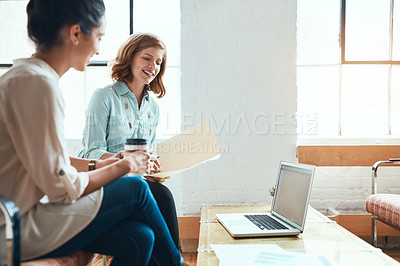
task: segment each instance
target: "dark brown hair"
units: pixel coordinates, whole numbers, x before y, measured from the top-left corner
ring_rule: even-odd
[[[105,14],[105,8],[103,0],[30,0],[26,9],[28,17],[27,29],[29,38],[34,42],[37,48],[51,48],[52,46],[61,44],[60,37],[60,33],[63,28],[68,25],[78,24],[85,35],[89,35],[92,33],[93,29],[99,27]]]

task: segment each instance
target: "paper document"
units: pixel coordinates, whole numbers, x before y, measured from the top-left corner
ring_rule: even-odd
[[[169,139],[158,144],[156,148],[156,151],[159,156],[159,160],[162,165],[161,172],[152,175],[152,176],[164,178],[194,167],[206,162],[220,158],[221,153],[212,128],[210,123],[206,122],[194,128],[189,129]]]
[[[315,256],[297,252],[286,251],[275,244],[211,244],[211,246],[218,258],[219,262],[219,266],[240,266],[244,265],[249,266],[271,265],[290,266],[296,265],[307,266],[326,266],[331,265],[325,257]]]

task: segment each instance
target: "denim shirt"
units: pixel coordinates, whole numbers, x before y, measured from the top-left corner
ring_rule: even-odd
[[[147,90],[144,91],[144,95],[139,109],[138,103],[135,96],[124,82],[116,82],[103,88],[98,89],[93,93],[86,112],[86,119],[82,142],[84,149],[78,156],[85,158],[99,159],[106,152],[116,153],[124,149],[124,143],[126,138],[145,138],[152,144],[154,140],[159,116],[159,107],[155,100],[149,95]]]

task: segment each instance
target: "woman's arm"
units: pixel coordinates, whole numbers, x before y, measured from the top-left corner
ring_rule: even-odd
[[[119,154],[111,154],[111,156],[106,159],[99,160],[95,160],[85,159],[74,157],[70,157],[71,163],[71,165],[75,167],[76,168],[78,172],[85,172],[89,171],[89,163],[93,161],[95,162],[94,169],[104,168],[102,167],[104,167],[120,160],[120,158]]]
[[[101,158],[99,159],[103,160],[107,159],[114,156],[116,155],[114,153],[106,152],[101,156]]]
[[[63,105],[62,95],[58,86],[58,78],[44,69],[40,69],[40,74],[25,75],[18,78],[13,79],[11,83],[7,85],[10,93],[4,97],[7,101],[2,101],[0,105],[1,112],[5,121],[12,121],[12,123],[7,123],[7,126],[13,146],[23,166],[23,170],[27,172],[31,180],[35,185],[33,189],[38,189],[49,198],[50,202],[59,203],[70,203],[79,198],[86,188],[90,179],[86,173],[78,173],[76,169],[71,166],[69,157],[66,150],[67,145],[62,133],[64,131],[63,126],[64,114],[62,109]]]
[[[118,178],[127,174],[131,172],[145,172],[149,173],[152,165],[149,153],[142,151],[138,151],[129,156],[125,156],[123,159],[118,159],[118,161],[88,173],[89,177],[89,182],[83,194],[84,195],[88,194],[113,181]]]

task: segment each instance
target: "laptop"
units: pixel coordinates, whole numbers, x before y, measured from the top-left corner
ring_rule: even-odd
[[[315,170],[315,166],[297,163],[281,161],[279,168],[275,193],[270,213],[236,213],[216,214],[218,220],[223,226],[234,238],[249,237],[284,236],[293,235],[297,235],[303,232]],[[269,194],[266,189],[266,196]]]

